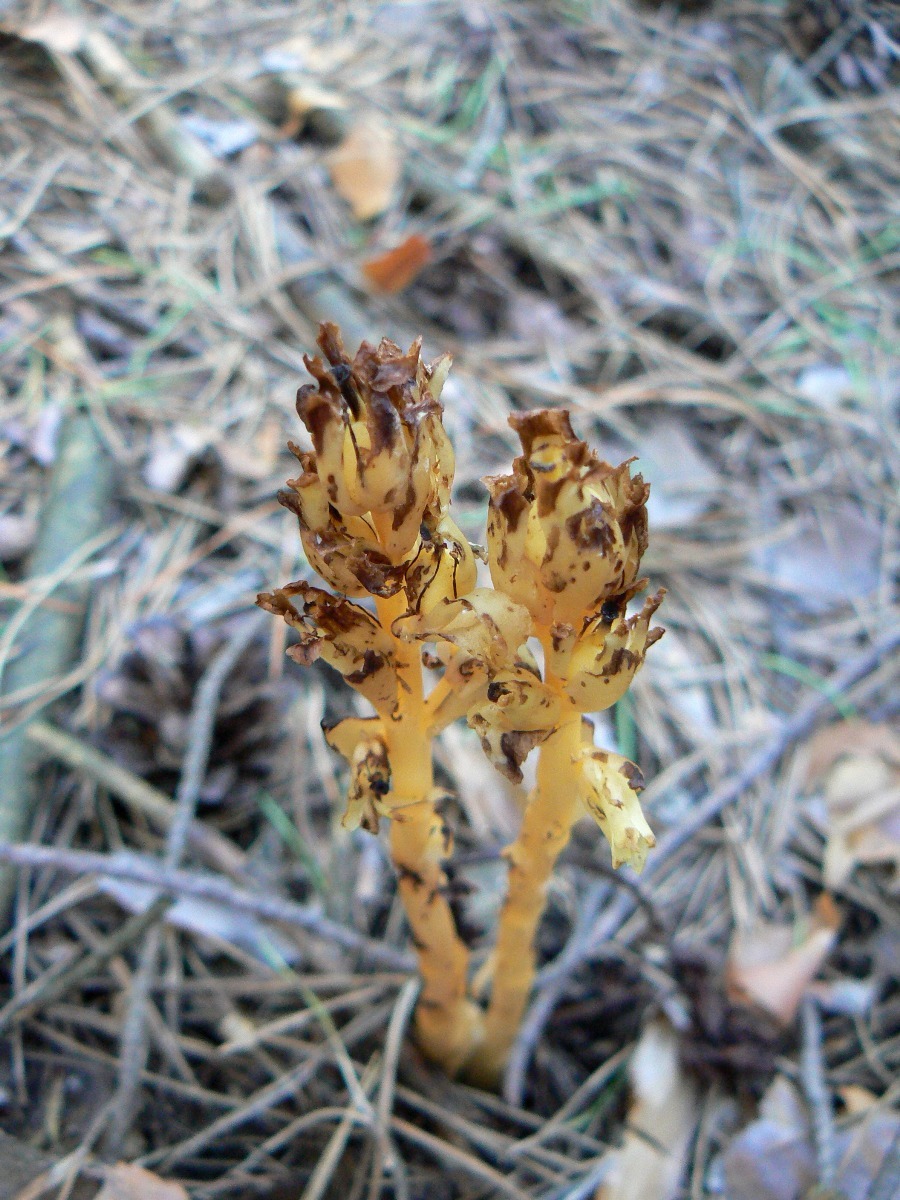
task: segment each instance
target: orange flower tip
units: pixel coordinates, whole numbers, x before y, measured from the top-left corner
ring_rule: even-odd
[[[396,247],[363,263],[361,272],[374,290],[388,294],[399,293],[409,286],[432,260],[432,251],[429,243],[421,234],[412,234]]]

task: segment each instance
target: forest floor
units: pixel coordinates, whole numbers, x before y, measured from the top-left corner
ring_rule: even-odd
[[[898,1193],[900,746],[897,735],[897,308],[900,121],[891,4],[816,37],[787,23],[780,0],[724,0],[695,13],[612,0],[398,0],[394,3],[233,0],[0,3],[0,663],[5,744],[0,769],[0,894],[11,915],[0,931],[0,1197],[414,1198],[884,1200]],[[506,469],[516,448],[510,412],[565,404],[579,433],[614,463],[634,454],[652,489],[646,575],[667,589],[660,641],[626,699],[598,721],[600,738],[641,765],[657,846],[642,877],[614,872],[598,829],[581,822],[549,892],[537,987],[500,1096],[448,1080],[422,1060],[408,1034],[415,992],[411,949],[384,843],[339,827],[344,777],[319,724],[350,711],[352,697],[321,664],[305,671],[284,657],[285,629],[253,607],[256,592],[308,574],[293,519],[275,497],[296,466],[285,444],[300,433],[293,400],[321,319],[339,322],[348,346],[383,336],[455,359],[443,400],[458,459],[454,508],[466,536],[483,541],[486,474]],[[439,746],[439,778],[453,795],[457,879],[476,962],[485,960],[522,798],[487,765],[474,734],[459,726]]]

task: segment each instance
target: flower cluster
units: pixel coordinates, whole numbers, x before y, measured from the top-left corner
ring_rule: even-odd
[[[612,846],[613,862],[641,868],[654,839],[637,800],[641,776],[635,765],[586,741],[583,714],[606,708],[621,699],[661,630],[649,626],[664,594],[660,591],[629,618],[626,606],[647,584],[638,574],[647,542],[647,484],[625,464],[610,467],[577,438],[563,410],[540,410],[510,419],[523,447],[509,474],[491,477],[486,553],[493,587],[477,586],[476,554],[449,514],[455,455],[442,423],[440,393],[450,365],[446,356],[426,366],[416,341],[406,353],[389,341],[362,346],[351,361],[335,326],[324,324],[317,340],[323,356],[304,359],[315,382],[298,390],[297,409],[312,442],[312,451],[290,445],[302,468],[279,498],[296,515],[308,563],[334,591],[299,581],[259,596],[259,604],[289,622],[299,636],[288,652],[304,666],[321,657],[370,703],[374,716],[347,718],[325,731],[329,744],[348,761],[351,772],[344,826],[378,831],[381,818],[390,817],[391,848],[424,979],[416,1025],[424,1050],[452,1072],[482,1061],[481,1079],[496,1078],[521,1013],[533,973],[533,938],[547,878],[577,816],[592,814]],[[538,783],[526,806],[521,835],[509,850],[510,890],[500,921],[491,1001],[486,1013],[471,995],[467,951],[454,926],[442,864],[452,848],[433,782],[430,740],[458,717],[468,720],[497,769],[517,782],[527,753],[540,746]],[[426,687],[425,673],[441,671],[435,686]],[[542,664],[529,646],[542,646]]]

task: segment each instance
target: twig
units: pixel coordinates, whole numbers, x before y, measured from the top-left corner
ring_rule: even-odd
[[[497,1171],[463,1150],[397,1117],[392,1117],[391,1128],[402,1137],[434,1155],[441,1161],[460,1170],[476,1179],[481,1183],[491,1185],[496,1195],[510,1196],[512,1200],[531,1200],[527,1193],[507,1179]]]
[[[394,1105],[397,1068],[405,1031],[415,1006],[420,987],[419,981],[414,979],[407,982],[401,990],[391,1016],[386,1036],[383,1062],[376,1109],[376,1132],[378,1140],[378,1155],[373,1170],[369,1193],[369,1200],[375,1200],[380,1195],[384,1173],[395,1175],[395,1190],[400,1200],[408,1191],[402,1160],[392,1149],[389,1138],[388,1128]]]
[[[357,953],[373,964],[395,971],[412,971],[416,963],[412,955],[383,944],[324,916],[317,907],[303,905],[271,895],[259,895],[214,876],[168,868],[155,861],[130,853],[114,855],[21,843],[2,842],[0,846],[0,860],[18,865],[51,867],[74,875],[95,874],[146,884],[175,895],[188,895],[216,902],[233,909],[300,928],[328,942]]]
[[[363,1123],[366,1128],[371,1126],[372,1108],[367,1095],[374,1087],[378,1074],[370,1065],[359,1084],[360,1096],[354,1099],[354,1104],[348,1107],[320,1157],[306,1187],[299,1200],[319,1200],[329,1186],[346,1147],[347,1141],[355,1123]],[[365,1103],[365,1109],[360,1106],[360,1099]]]
[[[88,546],[102,533],[112,486],[112,467],[89,416],[79,412],[67,420],[62,431],[58,456],[37,542],[29,567],[30,578],[51,576],[82,547]],[[68,670],[77,653],[88,595],[87,579],[59,587],[60,598],[72,603],[71,610],[34,612],[26,624],[31,641],[5,671],[4,690],[8,693],[29,686],[52,682]],[[29,779],[33,757],[25,736],[26,724],[16,727],[0,744],[0,840],[17,841],[27,835],[38,797]],[[0,869],[0,925],[7,910],[15,884],[12,873]]]
[[[97,948],[82,956],[75,963],[65,963],[56,969],[52,968],[13,997],[0,1011],[0,1034],[4,1033],[13,1021],[24,1018],[40,1004],[50,1004],[95,973],[114,957],[136,941],[149,929],[158,923],[172,903],[171,897],[160,897],[144,911],[129,918],[118,930],[103,941]]]
[[[333,1051],[330,1045],[322,1045],[309,1050],[302,1061],[268,1084],[258,1090],[238,1107],[218,1118],[201,1130],[175,1145],[152,1151],[141,1160],[143,1165],[162,1165],[168,1170],[190,1155],[195,1155],[222,1136],[270,1111],[282,1102],[297,1094],[316,1073],[323,1063],[333,1060]],[[377,1006],[358,1015],[340,1031],[345,1046],[369,1034],[374,1026],[383,1020],[382,1006]]]
[[[642,881],[643,886],[660,875],[671,857],[778,762],[791,746],[809,736],[822,716],[831,712],[834,696],[844,692],[887,660],[900,643],[899,627],[839,669],[828,682],[827,694],[818,693],[781,727],[773,738],[750,757],[742,769],[711,793],[703,803],[677,827],[661,838],[647,865]],[[573,973],[596,954],[599,948],[610,939],[639,906],[634,894],[623,892],[609,911],[593,930],[585,943],[570,949],[543,970],[538,977],[538,992],[523,1022],[511,1053],[504,1083],[504,1095],[512,1104],[521,1104],[527,1067],[532,1052],[550,1015],[564,992]]]
[[[822,1028],[820,1014],[814,998],[806,997],[801,1008],[802,1044],[800,1064],[801,1080],[810,1110],[820,1185],[824,1188],[831,1188],[835,1182],[837,1161],[832,1103],[826,1084],[822,1048]]]
[[[225,681],[260,626],[262,614],[254,613],[242,625],[236,633],[215,657],[200,681],[192,708],[188,730],[188,750],[184,760],[175,799],[175,814],[168,834],[164,862],[167,867],[177,867],[184,853],[194,821],[195,809],[206,774],[221,691]]]

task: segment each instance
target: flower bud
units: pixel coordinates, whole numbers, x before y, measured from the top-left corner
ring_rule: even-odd
[[[389,811],[383,805],[383,798],[390,789],[391,772],[386,746],[379,738],[360,743],[351,760],[351,780],[348,790],[347,809],[341,823],[344,828],[350,830],[360,827],[376,835],[380,827],[380,815],[389,815]]]
[[[628,462],[615,468],[597,458],[573,433],[566,411],[539,410],[510,418],[525,451],[515,462],[512,475],[487,480],[491,493],[488,529],[488,554],[494,585],[528,608],[539,625],[570,624],[577,629],[611,597],[629,597],[642,586],[637,576],[647,541],[646,499],[650,491],[640,475],[631,478]]]
[[[476,559],[471,546],[448,513],[439,517],[435,528],[429,532],[424,531],[415,557],[406,569],[405,584],[410,610],[427,615],[440,601],[456,599],[472,591],[477,581]]]
[[[644,866],[648,852],[655,844],[655,838],[643,815],[637,793],[644,787],[640,770],[632,763],[618,755],[588,746],[584,746],[577,761],[581,769],[579,779],[579,796],[604,833],[611,847],[613,868],[627,863],[639,874]]]

